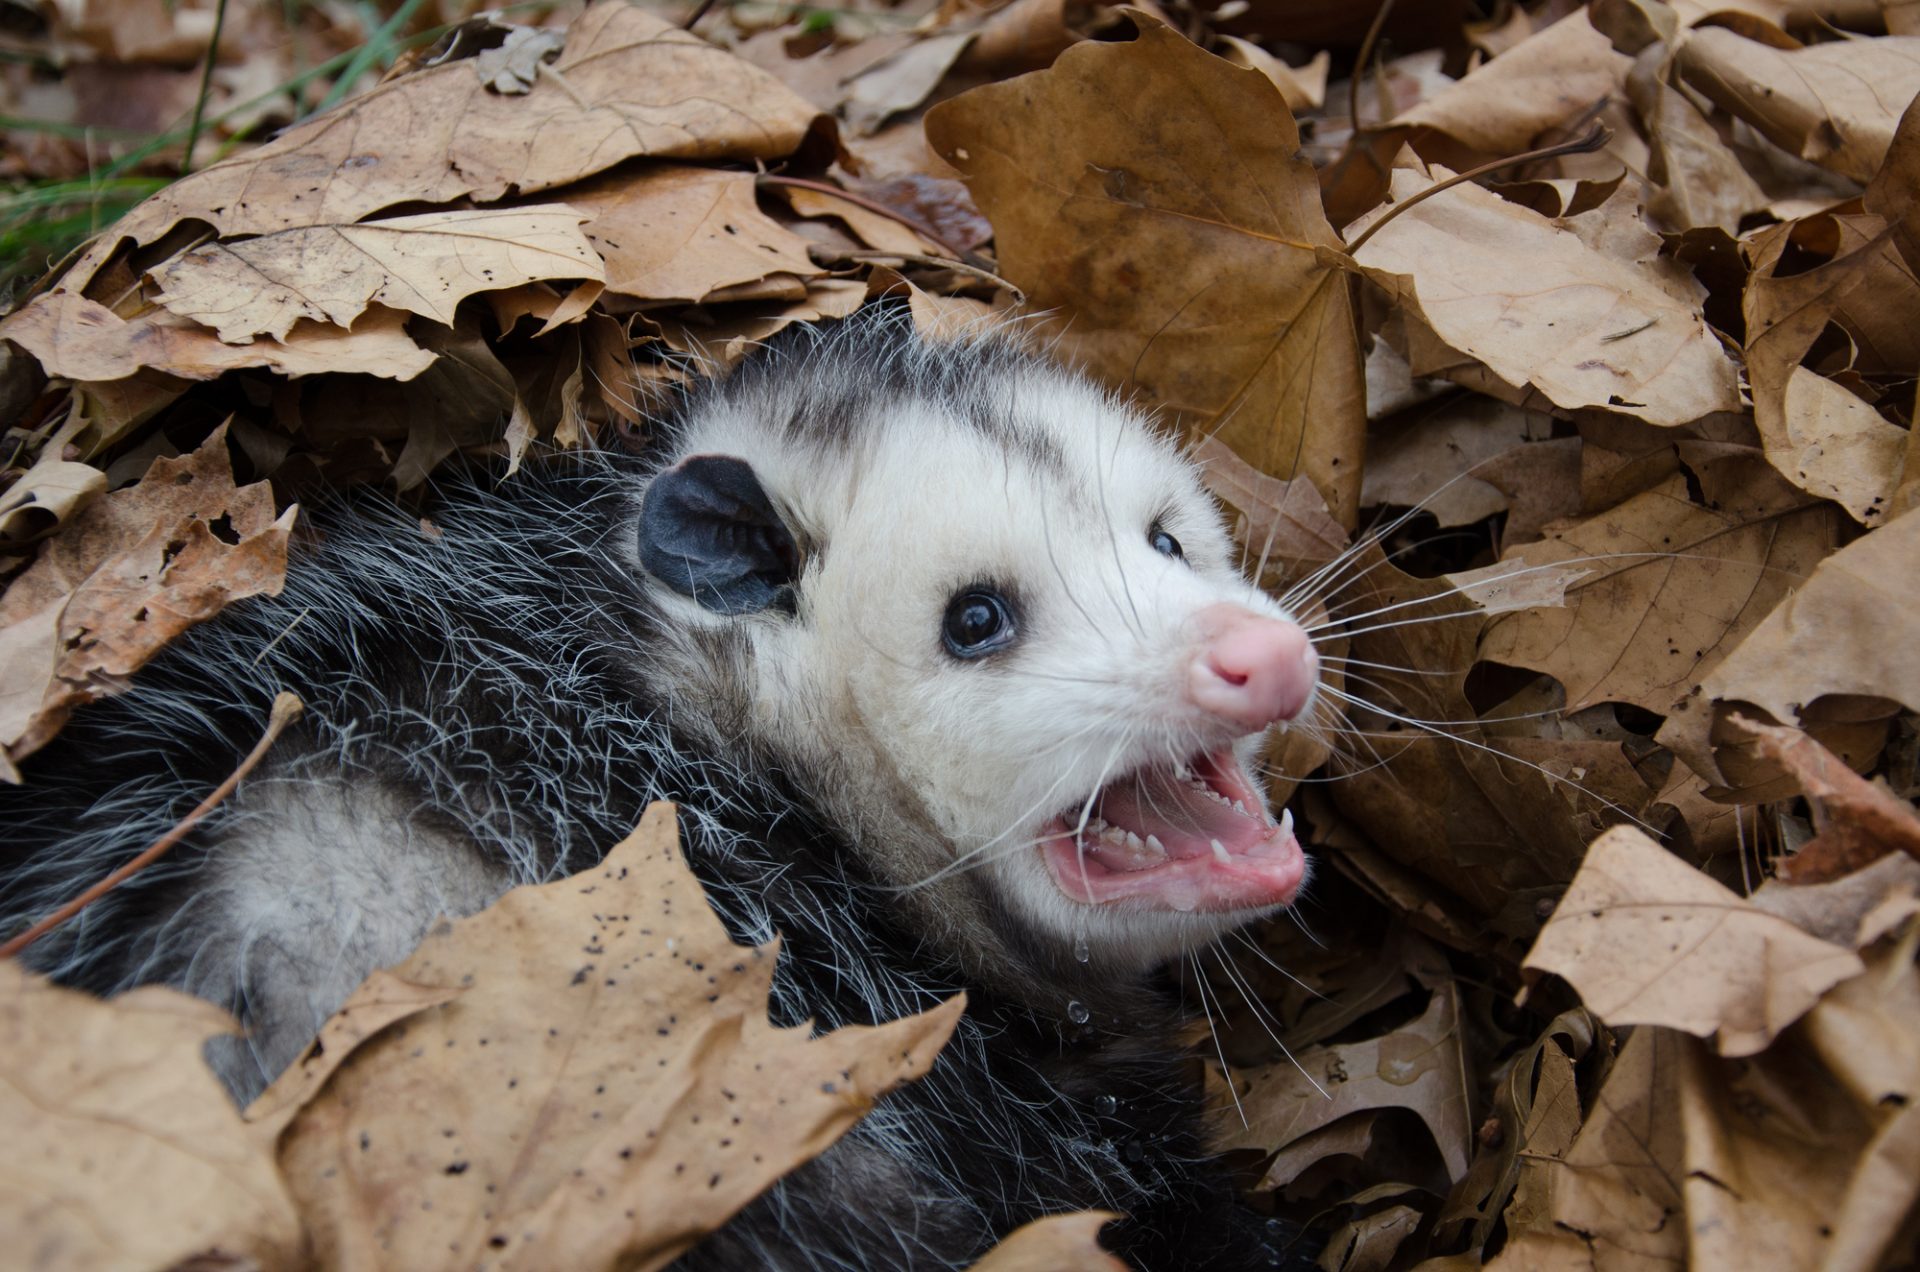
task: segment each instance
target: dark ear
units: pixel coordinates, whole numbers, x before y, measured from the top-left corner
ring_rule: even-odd
[[[640,563],[670,588],[690,597],[710,611],[731,615],[755,612],[777,604],[789,605],[799,559],[797,547],[750,465],[736,457],[695,454],[655,477],[643,499],[638,536]]]

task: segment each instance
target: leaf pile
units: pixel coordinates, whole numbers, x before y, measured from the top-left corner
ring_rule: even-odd
[[[1259,576],[1315,626],[1328,681],[1314,726],[1277,738],[1268,759],[1322,868],[1302,910],[1202,954],[1188,977],[1224,1146],[1246,1172],[1249,1205],[1306,1223],[1326,1269],[1893,1266],[1913,1258],[1920,1190],[1920,818],[1920,448],[1920,9],[1878,0],[1576,0],[1110,5],[1094,0],[868,0],[828,12],[740,2],[697,17],[607,0],[525,25],[406,5],[373,34],[396,59],[384,77],[343,42],[329,71],[273,98],[289,127],[271,138],[218,108],[190,172],[130,208],[1,318],[0,743],[21,767],[76,706],[121,687],[171,634],[279,581],[292,503],[311,489],[371,480],[411,491],[456,453],[531,464],[552,449],[631,442],[676,384],[730,367],[773,331],[903,295],[930,338],[1003,312],[1188,435]],[[462,926],[368,988],[245,1124],[204,1131],[258,1187],[153,1221],[153,1267],[217,1246],[268,1265],[410,1241],[536,1264],[665,1260],[858,1113],[749,1135],[757,1169],[737,1174],[714,1144],[608,1160],[620,1127],[670,1125],[670,1108],[775,1052],[757,1005],[679,1018],[737,1043],[663,1087],[623,1070],[603,1107],[550,1062],[531,1023],[571,1031],[567,990],[454,950]],[[137,1137],[156,1092],[192,1086],[204,1013],[148,993],[104,1007],[22,981],[5,1018],[20,1038],[135,1036],[119,1049],[173,1059],[58,1078],[71,1046],[52,1041],[32,1118],[95,1086],[131,1103],[78,1114]],[[58,85],[85,120],[89,76],[145,58],[186,75],[211,34],[202,8],[88,0],[51,10],[35,46],[59,74],[0,80],[20,116]],[[991,1266],[1082,1265],[1098,1221],[1072,1218],[1022,1231]],[[478,1108],[425,1055],[459,1050],[467,1079],[545,1083],[537,1132],[519,1096]],[[48,183],[75,175],[57,132],[9,130],[6,172]],[[265,7],[230,1],[231,79],[275,28]],[[725,1187],[696,1207],[657,1172],[694,1154]],[[180,170],[180,137],[168,149],[113,142],[143,180]],[[548,1157],[495,1196],[504,1146],[532,1134]],[[913,1065],[859,1073],[867,1096],[923,1066],[944,1025],[923,1020]],[[473,922],[534,925],[520,893]],[[611,1036],[582,1042],[582,1073],[602,1074]],[[539,948],[573,958],[585,919]],[[530,1050],[495,1050],[510,1019]]]

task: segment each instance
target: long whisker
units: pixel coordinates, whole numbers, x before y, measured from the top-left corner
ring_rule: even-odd
[[[1225,1080],[1244,1129],[1250,1127],[1244,1108],[1241,1104],[1231,1069],[1226,1060],[1215,1022],[1206,987],[1204,972],[1199,963],[1197,953],[1190,951],[1186,957],[1194,970],[1196,986],[1200,994],[1204,1013]]]
[[[1301,1064],[1280,1038],[1276,1029],[1278,1021],[1271,1021],[1267,1011],[1252,992],[1239,978],[1231,962],[1217,945],[1213,951],[1230,981],[1247,1003],[1256,1021],[1278,1049],[1323,1098],[1332,1099],[1328,1093]]]
[[[1537,771],[1551,782],[1572,786],[1646,831],[1656,839],[1664,837],[1662,832],[1642,820],[1625,808],[1538,763],[1516,756],[1472,739],[1449,733],[1426,724],[1384,709],[1373,703],[1329,686],[1322,686],[1326,691],[1352,704],[1462,745],[1485,752],[1501,760],[1517,763]]]

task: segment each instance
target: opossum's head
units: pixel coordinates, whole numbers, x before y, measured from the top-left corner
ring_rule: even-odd
[[[718,740],[757,747],[805,785],[829,817],[851,829],[871,871],[964,940],[986,920],[1007,947],[1040,953],[1073,951],[1104,968],[1155,964],[1294,899],[1306,867],[1288,816],[1271,814],[1253,766],[1265,732],[1304,715],[1315,692],[1317,661],[1305,632],[1239,573],[1218,512],[1191,464],[1136,413],[1084,380],[999,341],[928,347],[886,317],[858,320],[770,351],[690,407],[667,466],[652,482],[640,507],[640,558],[651,585],[685,631],[689,661],[721,703]]]

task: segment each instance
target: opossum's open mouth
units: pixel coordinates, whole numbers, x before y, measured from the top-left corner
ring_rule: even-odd
[[[1278,823],[1267,816],[1251,779],[1230,749],[1197,757],[1182,765],[1148,768],[1114,782],[1097,793],[1081,827],[1082,809],[1077,807],[1051,820],[1042,831],[1042,852],[1056,883],[1070,899],[1094,905],[1130,901],[1144,908],[1219,912],[1290,904],[1301,883],[1305,864],[1287,812]]]

